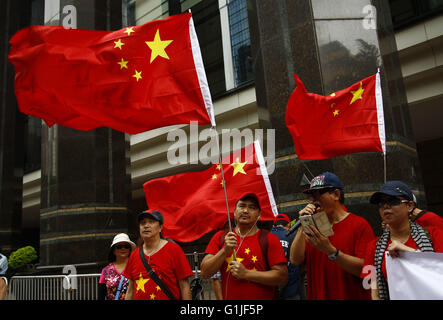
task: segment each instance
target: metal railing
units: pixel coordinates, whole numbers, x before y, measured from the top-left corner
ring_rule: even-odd
[[[98,282],[101,274],[71,274],[66,275],[52,275],[30,276],[14,276],[10,278],[8,284],[8,279],[4,278],[8,287],[8,292],[6,296],[7,300],[98,300]],[[189,263],[194,272],[194,276],[189,279],[200,277],[200,264],[205,254],[195,252],[192,254],[186,254]],[[203,300],[216,300],[212,287],[211,279],[202,279],[201,284],[203,289],[199,298]]]
[[[59,275],[37,276],[15,276],[11,278],[8,287],[7,299],[10,300],[97,300],[98,289],[97,286],[100,274],[86,274],[82,275]]]
[[[83,275],[58,275],[36,276],[15,276],[10,279],[8,286],[8,292],[6,296],[7,300],[98,300],[98,283],[100,274],[85,274]],[[202,279],[203,292],[199,298],[203,300],[216,300],[215,295],[212,289],[211,279]]]

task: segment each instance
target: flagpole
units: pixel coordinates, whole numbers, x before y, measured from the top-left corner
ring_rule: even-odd
[[[224,171],[222,161],[222,156],[220,148],[218,133],[216,128],[214,125],[211,129],[215,130],[216,137],[217,147],[219,155],[219,161],[222,177],[222,181],[224,192],[226,204],[228,221],[229,231],[230,232],[232,232],[232,226],[230,216],[229,205],[227,195],[226,185],[224,175]],[[233,249],[233,260],[236,261],[236,256],[234,248]]]
[[[382,145],[383,153],[384,174],[384,183],[388,182],[387,181],[387,150],[386,145]],[[380,75],[380,68],[377,68],[377,72],[378,84],[380,87],[380,100],[382,99],[381,92],[381,85],[380,80],[381,82]],[[385,138],[385,132],[383,132],[384,136]],[[384,126],[383,124],[383,128],[384,130]],[[383,112],[383,110],[380,111]]]

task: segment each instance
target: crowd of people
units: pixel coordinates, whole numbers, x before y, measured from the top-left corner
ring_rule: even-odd
[[[299,212],[299,216],[312,215],[324,210],[332,227],[333,235],[325,236],[314,226],[306,226],[291,233],[287,231],[292,223],[286,214],[278,214],[270,231],[258,228],[257,224],[261,214],[260,202],[255,194],[249,193],[239,196],[234,211],[234,228],[230,230],[226,228],[215,233],[207,246],[200,268],[202,278],[210,279],[217,299],[230,300],[306,299],[310,300],[389,299],[388,282],[385,259],[386,250],[392,258],[400,257],[402,252],[430,251],[443,252],[443,218],[434,213],[417,208],[416,198],[407,185],[400,181],[389,181],[370,197],[370,202],[378,212],[382,220],[383,234],[375,238],[372,228],[365,219],[348,211],[344,204],[344,188],[339,178],[334,173],[326,172],[312,179],[309,188],[303,191],[311,201]],[[158,210],[147,210],[139,214],[138,221],[142,243],[136,250],[134,244],[126,234],[117,235],[112,242],[109,259],[110,264],[102,270],[100,299],[125,300],[192,299],[189,279],[193,274],[182,249],[175,243],[162,238],[163,216]],[[375,266],[376,278],[370,288],[364,288],[362,279],[368,276],[365,266]],[[306,272],[306,289],[302,278]]]
[[[339,178],[334,173],[326,172],[312,179],[308,189],[302,192],[311,200],[299,213],[299,217],[325,212],[334,234],[325,237],[315,226],[306,226],[287,232],[292,223],[286,214],[278,214],[270,231],[256,226],[262,212],[258,197],[252,193],[246,193],[238,197],[234,211],[234,229],[225,228],[215,233],[206,248],[204,257],[200,265],[202,279],[210,279],[216,298],[220,300],[270,300],[274,299],[297,300],[340,300],[389,299],[389,288],[385,257],[386,251],[394,259],[402,256],[402,252],[443,252],[443,218],[432,212],[417,208],[417,201],[409,186],[400,181],[388,181],[368,199],[382,219],[382,235],[375,238],[372,228],[365,219],[348,211],[344,204],[344,188]],[[98,288],[99,300],[191,300],[193,296],[189,280],[194,274],[180,245],[161,236],[164,219],[162,213],[154,209],[141,212],[137,217],[140,239],[138,247],[125,233],[116,235],[111,244],[108,257],[109,264],[102,270]],[[370,287],[364,286],[362,280],[369,276],[368,266],[375,268],[375,276]],[[7,271],[7,258],[0,254],[0,275]],[[6,295],[6,283],[0,278],[0,300]],[[306,287],[302,279],[306,272]]]

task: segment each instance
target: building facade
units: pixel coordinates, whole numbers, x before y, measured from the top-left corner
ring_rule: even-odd
[[[39,119],[23,115],[18,111],[13,91],[13,68],[7,60],[7,40],[19,29],[32,24],[63,25],[74,28],[113,30],[154,20],[191,10],[199,40],[214,106],[218,132],[224,129],[262,129],[265,156],[272,171],[270,177],[279,211],[295,218],[308,200],[300,193],[311,177],[325,171],[335,172],[344,183],[347,209],[368,219],[377,234],[380,230],[380,217],[368,203],[369,196],[383,184],[383,157],[376,153],[352,154],[319,161],[298,160],[291,138],[284,121],[287,102],[296,85],[292,74],[297,73],[310,92],[326,95],[344,88],[376,72],[379,67],[381,72],[387,139],[387,178],[403,180],[411,186],[419,201],[420,205],[443,215],[443,128],[439,123],[443,118],[443,78],[442,73],[443,51],[443,2],[437,0],[379,1],[309,0],[305,1],[261,0],[114,0],[107,1],[65,0],[27,0],[25,5],[19,7],[11,0],[0,4],[2,37],[2,96],[0,132],[0,250],[6,253],[28,244],[38,248],[41,266],[104,262],[113,236],[119,232],[128,232],[135,241],[137,234],[135,215],[147,207],[142,186],[148,180],[182,172],[205,169],[205,164],[192,159],[192,150],[196,150],[206,142],[190,132],[190,125],[162,128],[134,135],[129,135],[106,128],[83,132],[55,125],[49,128]],[[187,147],[190,155],[188,163],[171,164],[166,157],[174,140],[174,129],[184,129],[188,134]],[[203,251],[210,234],[193,243],[181,244],[186,252]],[[256,137],[244,137],[242,145],[250,144]]]

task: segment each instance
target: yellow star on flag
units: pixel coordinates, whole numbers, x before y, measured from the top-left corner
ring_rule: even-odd
[[[146,282],[147,282],[151,279],[145,279],[143,278],[141,272],[138,280],[136,280],[137,288],[137,293],[139,290],[143,290],[141,291],[145,292],[145,288],[144,287]]]
[[[334,117],[338,115],[339,114],[339,110],[336,109],[333,113]]]
[[[217,163],[216,168],[221,171],[221,166],[222,165],[218,164]]]
[[[357,100],[360,99],[362,99],[362,95],[364,91],[364,89],[362,87],[362,82],[360,82],[360,84],[359,88],[355,91],[351,91],[351,92],[353,96],[353,97],[350,103],[351,104]]]
[[[217,174],[213,174],[212,177],[212,179],[217,179]]]
[[[128,63],[128,61],[126,61],[122,58],[120,62],[116,62],[120,65],[120,69],[124,68],[128,69],[127,65]]]
[[[157,285],[156,287],[157,291],[160,291],[162,289]]]
[[[137,80],[137,82],[142,78],[141,73],[142,73],[141,71],[139,72],[136,70],[135,69],[135,74],[132,76],[135,77]]]
[[[246,172],[244,170],[244,166],[246,165],[247,161],[243,162],[244,163],[239,162],[239,158],[237,158],[235,163],[234,163],[230,165],[234,167],[233,177],[234,176],[238,173],[246,174]]]
[[[253,256],[251,260],[255,263],[257,260],[257,256]]]
[[[158,56],[160,56],[169,60],[169,58],[165,50],[166,48],[173,40],[161,40],[158,28],[154,38],[154,41],[147,41],[145,42],[149,47],[152,51],[151,54],[150,63],[152,63],[154,59]]]
[[[129,37],[131,33],[135,32],[133,29],[133,27],[127,27],[124,32],[128,34]]]
[[[114,41],[115,45],[114,48],[120,48],[118,49],[122,50],[122,46],[124,45],[123,41],[122,43],[120,38],[118,41]]]
[[[153,300],[154,300],[156,296],[155,295],[153,292],[150,296],[150,299]]]
[[[227,263],[227,267],[226,272],[228,272],[230,270],[231,266],[230,267],[230,262],[233,261],[233,255],[230,255],[232,256],[226,258],[225,260]],[[236,257],[236,260],[239,262],[241,262],[245,259],[243,258]]]
[[[246,250],[245,248],[245,253],[248,254],[250,253],[250,249],[248,247]]]

